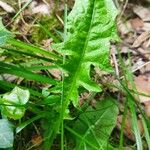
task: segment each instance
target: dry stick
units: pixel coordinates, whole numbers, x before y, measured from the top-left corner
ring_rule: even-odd
[[[21,11],[20,13],[20,17],[22,21],[25,25],[29,26],[28,22],[27,24],[23,17],[23,13]],[[26,42],[31,44],[31,42],[26,38],[26,34],[24,34],[22,35],[24,39]],[[18,0],[19,11],[20,10],[22,9],[21,4],[21,0]]]
[[[119,9],[119,4],[118,0],[113,0],[116,7]]]
[[[41,0],[48,6],[50,6],[50,4],[45,0]]]
[[[12,22],[13,23],[14,20],[19,16],[22,11],[24,11],[24,9],[34,0],[28,0],[28,2],[24,5],[23,6],[16,14],[12,19],[5,27],[9,26]]]
[[[115,67],[115,71],[117,76],[119,77],[119,69],[116,57],[116,56],[113,52],[112,56]]]
[[[63,26],[64,26],[64,22],[63,21],[57,13],[56,15],[57,19],[58,19]]]
[[[20,16],[23,23],[26,24],[27,24],[24,19],[23,16],[22,12],[20,12]],[[21,1],[19,0],[18,1],[19,10],[21,10]]]
[[[149,64],[150,64],[150,61],[147,62],[141,65],[135,69],[132,70],[132,72],[134,72],[140,69]]]
[[[125,11],[126,8],[129,1],[130,0],[126,0],[124,6],[123,4],[123,8],[120,10],[122,10],[118,18],[120,20]]]
[[[115,53],[112,53],[112,56],[115,67],[115,71],[118,78],[120,77],[119,71],[119,67],[117,66],[119,66],[117,60]],[[118,93],[117,98],[118,102],[120,98],[120,93]]]

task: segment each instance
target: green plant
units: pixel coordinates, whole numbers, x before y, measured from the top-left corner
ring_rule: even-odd
[[[64,41],[62,43],[54,45],[53,47],[55,51],[49,52],[39,47],[27,44],[9,37],[10,35],[3,27],[0,31],[0,35],[4,35],[0,40],[1,47],[6,53],[17,54],[25,57],[26,56],[33,58],[41,62],[34,63],[34,65],[26,66],[27,62],[17,64],[12,59],[12,63],[0,62],[0,73],[3,74],[5,73],[15,75],[24,78],[26,82],[30,80],[52,85],[52,87],[47,90],[46,97],[39,92],[35,96],[36,90],[31,87],[31,97],[37,101],[28,104],[28,109],[36,114],[37,118],[31,118],[31,120],[19,125],[17,129],[18,133],[24,127],[33,121],[42,118],[44,118],[45,123],[44,145],[43,149],[48,150],[52,148],[54,140],[58,137],[57,135],[61,134],[61,149],[63,150],[65,146],[65,137],[64,133],[67,130],[77,136],[75,142],[76,146],[75,149],[81,149],[84,147],[91,150],[91,146],[96,149],[106,149],[107,146],[113,148],[108,142],[108,139],[115,124],[118,110],[116,106],[113,102],[113,100],[106,100],[97,103],[96,110],[87,107],[86,113],[81,114],[82,108],[79,107],[79,97],[82,91],[98,93],[103,91],[99,84],[98,84],[91,79],[91,73],[92,67],[98,67],[103,70],[111,72],[112,70],[109,61],[109,56],[110,40],[117,40],[117,34],[115,24],[115,20],[117,12],[112,0],[76,0],[73,8],[67,18],[65,17]],[[55,68],[60,70],[62,72],[61,81],[56,80],[49,75],[38,74],[34,71],[35,67],[38,70],[50,70]],[[76,109],[80,109],[80,114],[77,110],[78,115],[73,118],[69,109],[71,102]],[[4,89],[11,88],[15,85],[2,80],[0,84],[5,85]],[[84,132],[80,133],[75,127],[81,125],[84,121],[85,127]],[[111,110],[114,111],[111,124],[106,121]],[[96,129],[105,124],[109,126],[106,133],[102,126],[102,130]],[[95,139],[95,143],[89,144],[92,137]],[[68,125],[73,123],[75,128],[71,129]],[[97,131],[104,132],[105,136],[96,133]],[[49,66],[44,66],[46,62]],[[74,124],[74,118],[77,120]],[[87,112],[92,110],[92,113]],[[97,111],[100,116],[97,116]],[[78,138],[82,140],[79,142]],[[96,114],[95,118],[92,117]],[[71,119],[70,123],[67,122]],[[26,88],[30,88],[27,85]],[[80,90],[81,86],[83,90]],[[8,114],[7,117],[11,117]],[[38,107],[39,105],[42,109]]]
[[[4,105],[2,106],[1,107],[1,112],[3,116],[7,116],[7,117],[15,119],[19,119],[23,117],[25,112],[25,104],[28,102],[30,95],[28,90],[24,90],[17,87],[16,87],[10,92],[12,93],[7,93],[2,96],[1,101],[1,105]]]
[[[115,149],[110,145],[109,140],[110,133],[111,133],[113,128],[115,127],[118,113],[118,109],[117,105],[113,99],[108,97],[106,99],[98,102],[95,109],[94,109],[91,107],[87,108],[85,112],[81,112],[78,119],[73,123],[73,127],[71,128],[70,129],[67,125],[66,128],[67,130],[75,136],[76,145],[75,149],[79,150],[86,149],[100,150],[111,149]]]
[[[125,103],[123,116],[123,120],[121,126],[120,142],[119,146],[119,150],[122,150],[124,145],[124,138],[123,134],[125,126],[126,119],[129,114],[130,114],[131,120],[131,128],[134,134],[135,139],[136,143],[136,148],[139,150],[143,150],[144,148],[144,141],[143,137],[145,137],[147,143],[147,147],[149,150],[149,137],[150,135],[148,130],[149,126],[148,120],[149,120],[143,111],[141,104],[139,103],[140,99],[139,100],[139,95],[141,95],[137,90],[134,81],[133,73],[129,70],[131,70],[131,57],[129,53],[128,54],[128,58],[130,62],[128,66],[126,65],[125,64],[123,59],[120,53],[120,51],[118,51],[119,59],[119,61],[123,76],[122,81],[121,79],[117,77],[118,80],[120,84],[119,90],[120,90],[125,94],[126,98],[124,103]],[[138,117],[137,113],[140,113],[142,118],[141,120],[144,132],[143,136],[140,127],[139,129]]]
[[[14,136],[13,131],[13,127],[11,123],[6,119],[0,119],[0,138],[1,136],[0,141],[0,148],[8,148],[13,146]]]

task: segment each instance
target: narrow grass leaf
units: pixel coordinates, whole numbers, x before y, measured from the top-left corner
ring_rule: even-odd
[[[14,20],[19,16],[22,11],[24,11],[25,8],[29,6],[28,5],[34,0],[28,0],[27,3],[24,4],[22,8],[18,11],[12,19],[13,20]]]
[[[1,47],[2,49],[13,53],[17,53],[21,55],[30,56],[34,58],[38,58],[37,59],[49,62],[53,62],[54,64],[54,61],[52,59],[40,56],[30,52],[25,52],[21,50],[20,51],[16,49],[11,48]]]
[[[1,89],[5,90],[6,91],[10,91],[12,89],[16,86],[18,86],[18,85],[8,82],[4,80],[0,80],[0,85]],[[37,97],[38,97],[42,98],[42,94],[41,93],[30,88],[29,87],[27,88],[20,86],[19,87],[23,89],[28,89],[32,96]]]
[[[56,59],[61,60],[62,58],[61,57],[51,52],[44,50],[43,49],[30,44],[28,44],[24,42],[10,38],[10,39],[7,40],[7,43],[12,45],[13,46],[17,46],[15,47],[21,48],[27,51],[27,52],[31,52],[35,54],[38,54],[43,55],[49,58],[52,58],[58,60]]]
[[[25,127],[37,120],[42,118],[43,117],[45,116],[43,115],[39,115],[37,116],[32,118],[27,120],[28,121],[26,121],[22,123],[18,126],[17,125],[16,132],[17,133],[18,133],[22,131]]]
[[[21,77],[22,77],[26,79],[32,80],[44,83],[48,83],[54,85],[58,84],[56,83],[58,82],[50,78],[37,74],[25,69],[25,68],[18,67],[13,65],[1,62],[0,63],[0,73],[4,73],[2,74],[6,73],[11,74]]]
[[[150,132],[149,134],[148,126],[147,125],[144,117],[142,117],[142,123],[143,125],[145,138],[148,146],[148,149],[150,150]]]

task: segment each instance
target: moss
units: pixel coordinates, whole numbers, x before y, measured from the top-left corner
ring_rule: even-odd
[[[55,38],[56,34],[54,31],[54,29],[59,28],[60,28],[60,24],[56,17],[53,15],[49,16],[41,17],[41,19],[37,19],[41,21],[38,23],[37,24],[37,25],[33,27],[33,31],[31,32],[33,32],[32,37],[31,37],[34,42],[36,43],[40,43],[44,40],[50,38],[54,39],[53,38],[53,35]]]

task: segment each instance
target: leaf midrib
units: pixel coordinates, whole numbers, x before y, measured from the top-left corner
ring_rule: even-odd
[[[85,41],[82,54],[80,58],[80,60],[78,66],[74,75],[71,76],[73,76],[72,79],[71,87],[68,93],[69,93],[66,99],[66,103],[64,107],[65,108],[66,108],[71,97],[72,91],[74,87],[75,84],[76,86],[76,80],[80,72],[81,66],[84,60],[84,55],[85,57],[86,50],[90,35],[93,21],[94,20],[95,10],[95,6],[96,0],[94,0],[93,8],[92,11],[93,9],[91,19],[90,26],[88,31],[89,31],[85,39]]]
[[[85,39],[85,41],[84,45],[83,50],[80,61],[79,60],[79,64],[74,75],[71,76],[73,76],[71,81],[72,81],[69,92],[68,91],[64,91],[69,93],[68,95],[67,93],[66,100],[64,96],[62,107],[58,121],[55,123],[54,128],[52,135],[53,136],[57,133],[59,129],[60,125],[64,118],[65,111],[67,108],[69,101],[71,97],[72,91],[74,87],[75,82],[76,84],[76,78],[77,80],[78,73],[80,70],[82,63],[83,62],[85,53],[89,39],[90,33],[91,33],[91,29],[94,17],[95,11],[95,6],[96,0],[94,0],[93,5],[91,20],[89,30],[87,31],[89,31]],[[55,137],[51,137],[53,138]],[[52,139],[51,140],[52,142]]]

